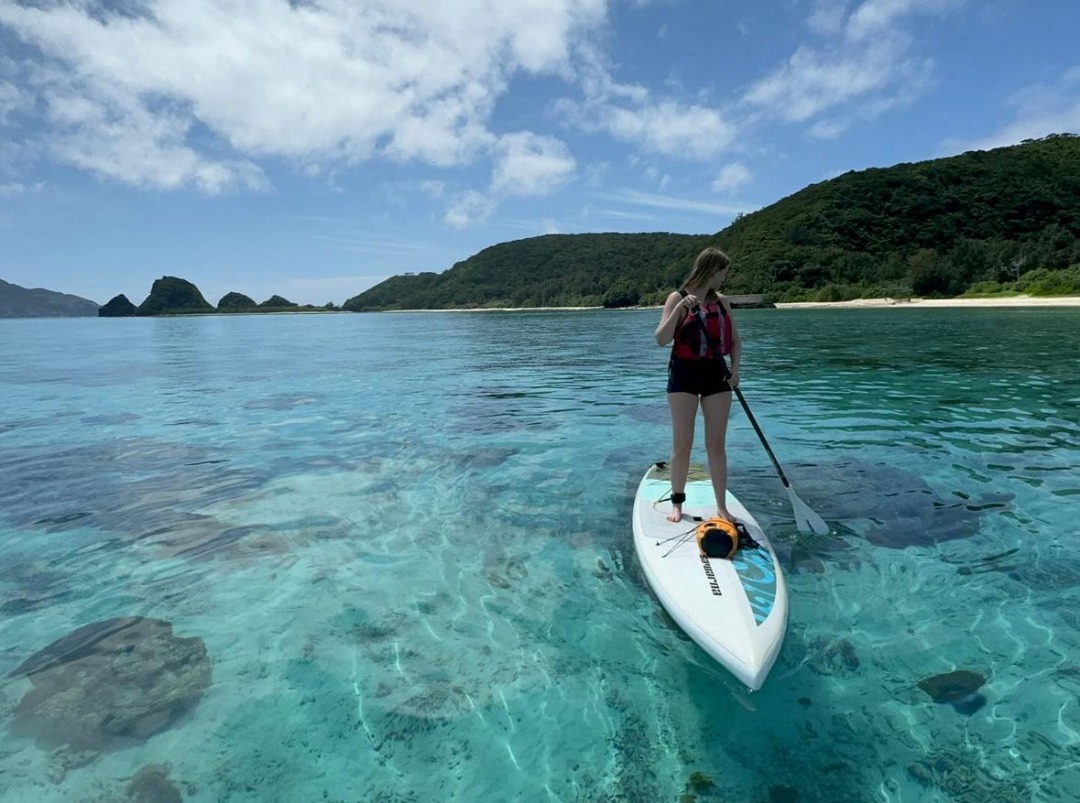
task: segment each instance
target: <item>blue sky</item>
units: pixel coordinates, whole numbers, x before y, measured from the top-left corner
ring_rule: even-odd
[[[121,292],[139,304],[160,275],[178,275],[196,283],[211,303],[233,290],[263,301],[275,292],[299,303],[338,303],[395,273],[446,269],[489,245],[546,233],[669,231],[700,234],[720,231],[732,218],[848,170],[922,160],[1063,132],[1080,132],[1080,3],[1075,0],[366,0],[41,0],[0,0],[0,279],[105,301]]]

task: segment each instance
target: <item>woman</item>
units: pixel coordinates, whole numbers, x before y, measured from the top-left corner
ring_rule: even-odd
[[[667,298],[655,335],[658,345],[674,344],[669,364],[667,391],[672,424],[672,451],[670,461],[672,511],[668,516],[669,522],[681,521],[698,405],[704,416],[706,453],[719,517],[735,521],[726,507],[727,466],[726,455],[726,431],[731,405],[732,389],[738,385],[741,354],[741,341],[731,315],[730,303],[718,292],[727,275],[731,259],[720,249],[710,247],[701,252],[683,286]],[[730,356],[730,373],[724,361],[725,354]]]

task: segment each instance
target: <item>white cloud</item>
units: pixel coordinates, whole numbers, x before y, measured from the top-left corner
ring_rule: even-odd
[[[573,179],[576,169],[576,162],[565,143],[553,137],[540,135],[530,132],[518,132],[500,137],[492,150],[493,167],[490,184],[484,192],[473,189],[466,190],[454,198],[444,217],[444,223],[455,229],[470,228],[487,223],[501,202],[511,197],[534,197],[550,195]]]
[[[1017,92],[1007,104],[1012,110],[1013,119],[988,136],[977,140],[949,140],[943,143],[943,150],[949,154],[970,150],[984,150],[1017,144],[1026,139],[1035,139],[1056,133],[1067,133],[1080,134],[1080,65],[1068,69],[1055,83],[1034,85]]]
[[[34,162],[34,155],[30,148],[20,143],[0,140],[0,174],[18,175]]]
[[[645,150],[666,156],[705,159],[722,152],[730,146],[735,137],[735,126],[724,119],[718,111],[697,105],[682,105],[668,101],[632,108],[609,106],[601,114],[600,125],[619,140],[640,144]]]
[[[658,191],[662,193],[673,181],[672,175],[665,172],[655,165],[649,165],[644,172],[644,177],[649,181],[655,184]]]
[[[591,133],[606,133],[621,141],[658,155],[682,159],[703,160],[713,157],[730,147],[737,134],[736,125],[717,109],[695,103],[687,103],[665,99],[654,99],[647,87],[619,83],[612,77],[602,55],[593,49],[582,48],[582,71],[579,81],[584,97],[581,101],[563,99],[555,104],[555,112],[566,122]]]
[[[712,185],[713,190],[720,193],[730,192],[748,183],[752,177],[751,171],[741,162],[735,162],[724,166],[719,172]]]
[[[633,190],[623,190],[616,193],[600,194],[602,199],[640,206],[670,210],[691,212],[722,216],[731,216],[752,211],[752,208],[742,205],[724,204],[696,201],[688,198],[641,192]]]
[[[444,222],[453,229],[464,229],[483,224],[489,220],[494,211],[496,204],[494,200],[485,194],[473,190],[469,190],[460,195],[449,208],[444,217]]]
[[[815,6],[808,20],[810,30],[819,34],[834,34],[839,33],[843,30],[847,14],[848,0],[816,0]]]
[[[923,63],[909,62],[904,81],[891,87],[889,91],[865,97],[845,108],[829,109],[838,116],[819,119],[811,125],[807,132],[812,138],[824,140],[836,139],[859,121],[872,120],[890,110],[896,108],[900,108],[913,102],[932,84],[933,65],[928,61]]]
[[[426,180],[419,183],[419,189],[430,198],[440,198],[445,195],[447,188],[445,182],[437,180]]]
[[[48,98],[48,115],[60,131],[50,143],[50,151],[61,161],[92,172],[131,184],[172,189],[191,183],[211,195],[238,185],[261,190],[266,184],[261,170],[250,162],[207,159],[183,143],[192,122],[182,114],[165,109],[153,113],[124,95],[101,102],[82,96],[55,92]]]
[[[491,192],[500,196],[546,196],[566,184],[574,175],[576,163],[565,144],[557,139],[528,132],[520,132],[502,137],[496,149],[497,157],[492,176]]]
[[[44,182],[39,182],[29,185],[18,182],[11,182],[13,183],[0,184],[0,198],[11,198],[29,195],[34,195],[42,193],[46,186]]]
[[[816,138],[833,138],[847,129],[854,121],[874,118],[888,110],[911,102],[932,84],[933,60],[916,52],[917,41],[906,30],[910,18],[920,14],[945,14],[965,4],[968,0],[865,0],[849,11],[846,0],[817,0],[808,21],[811,31],[825,38],[822,43],[799,46],[786,62],[748,88],[741,102],[768,117],[794,123],[810,122],[821,115],[830,114],[832,119],[813,122],[809,133]]]
[[[25,105],[26,100],[16,85],[6,80],[0,79],[0,125],[6,125],[9,118],[18,110]]]
[[[109,11],[91,2],[30,7],[0,0],[0,25],[42,52],[45,63],[23,67],[22,91],[35,91],[50,109],[49,138],[55,154],[69,163],[135,185],[171,188],[190,183],[212,192],[234,183],[259,184],[252,161],[267,156],[287,157],[302,166],[359,163],[377,156],[405,162],[422,161],[442,166],[463,164],[497,143],[487,126],[496,101],[516,72],[569,76],[574,44],[604,20],[605,0],[456,0],[452,3],[406,0],[379,4],[329,0],[316,4],[253,0],[237,5],[208,0],[145,0],[134,14]]]
[[[611,164],[607,162],[589,164],[585,169],[585,185],[592,189],[596,189],[602,186],[611,169]]]
[[[743,98],[748,104],[766,109],[773,116],[789,122],[803,122],[822,113],[857,100],[879,100],[884,93],[901,92],[908,81],[917,84],[926,73],[927,64],[906,57],[907,41],[897,37],[884,37],[867,48],[826,50],[804,47],[796,51],[783,66],[753,86]]]
[[[820,120],[812,125],[808,131],[809,135],[815,139],[828,140],[836,139],[848,129],[848,122],[843,120]]]
[[[857,41],[889,31],[904,17],[918,13],[941,13],[950,11],[965,4],[968,0],[865,0],[851,15],[846,24],[846,35],[850,41]]]
[[[657,220],[657,215],[649,213],[633,212],[621,209],[595,208],[587,204],[581,211],[580,216],[582,220],[588,220],[594,218],[600,218],[613,219],[621,221],[653,221]]]

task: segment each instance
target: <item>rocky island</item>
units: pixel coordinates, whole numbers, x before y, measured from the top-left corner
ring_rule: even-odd
[[[149,296],[137,307],[122,294],[115,297],[98,310],[99,317],[140,317],[166,315],[316,311],[333,311],[338,309],[331,303],[319,308],[312,305],[300,305],[276,294],[260,304],[242,293],[230,292],[221,298],[216,307],[208,302],[196,285],[184,279],[171,276],[165,276],[154,281]]]

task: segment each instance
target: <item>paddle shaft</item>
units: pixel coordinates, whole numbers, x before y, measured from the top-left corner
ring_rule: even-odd
[[[785,488],[790,488],[790,484],[781,466],[740,389],[736,385],[733,390],[758,437],[761,442]],[[729,370],[728,377],[732,376]]]
[[[786,491],[791,503],[796,524],[800,532],[810,531],[822,535],[828,534],[830,530],[828,524],[798,497],[787,478],[740,389],[736,386],[732,388],[766,451]],[[732,375],[723,356],[723,351],[709,333],[706,322],[700,314],[699,305],[687,314],[693,314],[706,340],[716,353],[729,384]],[[722,314],[726,315],[730,313],[722,307]]]
[[[786,491],[792,506],[796,524],[800,532],[810,531],[822,535],[829,533],[829,525],[798,497],[788,480],[742,393],[738,387],[732,388],[766,451]],[[698,314],[699,308],[694,310],[695,317],[707,342],[711,345],[719,358],[727,378],[730,382],[731,374],[723,357],[722,350],[708,332],[705,320]],[[726,310],[723,314],[730,314]]]
[[[792,488],[780,464],[766,438],[742,392],[737,386],[733,386],[733,390],[759,439],[766,451],[783,485],[787,489]],[[698,314],[699,307],[690,312],[697,318],[699,327],[704,336],[719,358],[727,379],[731,379],[732,375],[723,356],[723,351],[709,333],[706,324]],[[724,315],[729,314],[725,310]]]

